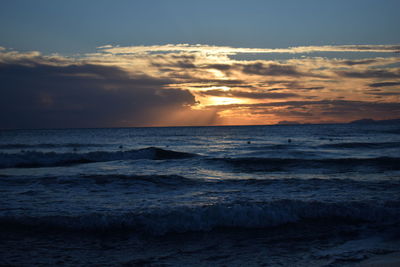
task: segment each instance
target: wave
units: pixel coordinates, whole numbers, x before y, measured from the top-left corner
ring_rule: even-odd
[[[400,170],[400,158],[390,157],[377,157],[375,158],[345,158],[313,159],[285,158],[215,158],[212,160],[226,163],[241,171],[266,171],[270,172],[275,171],[290,171],[302,169],[331,169],[338,172],[355,171],[353,170],[362,171],[366,171],[377,170],[381,171],[390,170]]]
[[[93,147],[101,147],[105,145],[101,144],[90,144],[74,143],[56,144],[50,143],[32,144],[28,144],[17,143],[13,144],[0,144],[0,149],[21,149],[42,148],[72,148]]]
[[[344,142],[346,143],[342,143],[328,144],[322,145],[319,147],[326,148],[335,148],[354,149],[378,149],[391,148],[400,147],[400,142],[382,142],[378,143],[368,142]]]
[[[83,153],[66,153],[44,152],[29,151],[22,153],[14,154],[4,153],[0,153],[0,168],[9,168],[40,167],[61,166],[84,163],[102,162],[118,160],[150,159],[153,160],[182,159],[196,156],[195,154],[180,152],[153,147],[149,147],[147,148],[134,150],[109,152],[102,151]]]
[[[374,202],[339,202],[335,203],[315,201],[285,200],[277,200],[266,202],[239,202],[197,206],[188,206],[159,209],[155,208],[150,210],[115,214],[109,214],[95,213],[72,216],[64,215],[43,216],[39,217],[29,216],[16,216],[10,215],[0,216],[0,225],[7,228],[20,227],[34,227],[46,230],[51,229],[75,231],[107,231],[130,230],[142,233],[148,233],[156,235],[163,235],[169,233],[197,231],[208,231],[218,228],[264,228],[280,226],[290,223],[300,223],[305,221],[322,220],[326,223],[335,223],[340,220],[348,222],[390,223],[395,224],[400,222],[400,201]]]

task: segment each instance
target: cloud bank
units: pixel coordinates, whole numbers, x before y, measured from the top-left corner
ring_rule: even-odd
[[[377,119],[400,118],[400,82],[399,45],[362,45],[294,47],[283,49],[236,48],[223,46],[177,44],[173,45],[124,47],[104,46],[94,53],[69,57],[58,55],[43,55],[36,51],[25,53],[1,48],[0,56],[0,128],[109,127],[244,124],[272,124],[280,121],[319,122],[343,122],[366,117]],[[349,52],[357,54],[359,58],[329,58],[318,56],[301,56],[283,60],[237,60],[232,56],[241,53],[302,54],[315,52]],[[365,52],[383,53],[384,57],[364,57]]]
[[[112,127],[180,124],[173,117],[175,113],[193,113],[189,107],[195,104],[195,97],[187,90],[163,88],[172,81],[144,75],[131,75],[118,67],[88,64],[84,63],[61,65],[47,64],[33,60],[25,60],[19,59],[17,63],[0,63],[0,80],[2,81],[0,95],[0,119],[2,128],[44,128],[75,127]],[[213,122],[200,117],[199,124],[208,124]]]

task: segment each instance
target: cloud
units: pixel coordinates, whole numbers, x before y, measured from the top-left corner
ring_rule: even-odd
[[[371,87],[384,87],[399,86],[400,84],[400,82],[381,82],[377,83],[372,83],[368,85]]]
[[[0,51],[0,128],[78,127],[188,125],[243,124],[261,124],[274,121],[293,120],[305,122],[336,121],[361,118],[373,113],[378,120],[399,115],[396,104],[400,96],[392,89],[399,84],[400,71],[397,57],[385,57],[349,59],[313,57],[309,56],[284,60],[234,59],[230,55],[252,51],[258,53],[306,53],[316,51],[397,51],[398,46],[389,45],[375,46],[320,46],[272,49],[237,48],[217,46],[189,45],[168,45],[162,46],[124,47],[104,46],[96,53],[67,57],[59,55],[44,55],[35,51],[23,53],[7,49]],[[214,103],[225,103],[219,106]]]
[[[248,64],[243,66],[243,72],[249,74],[263,75],[276,76],[301,76],[302,74],[301,72],[297,71],[297,70],[294,66],[288,65],[273,64],[265,65],[261,63],[255,63],[253,64]]]
[[[363,71],[341,71],[335,72],[340,76],[342,77],[353,78],[400,78],[400,73],[399,71],[379,70],[367,70]]]
[[[304,100],[302,101],[285,101],[265,103],[247,104],[237,104],[214,106],[211,108],[229,108],[241,110],[245,110],[255,115],[272,115],[282,119],[282,115],[288,120],[297,120],[301,122],[310,122],[315,123],[323,121],[340,122],[345,122],[353,120],[356,118],[371,117],[369,118],[379,119],[400,118],[400,102],[382,102],[362,101],[340,100],[326,100],[308,101]]]
[[[157,125],[169,125],[170,119],[176,124],[176,120],[171,115],[185,112],[191,113],[190,107],[196,103],[193,95],[187,90],[164,88],[171,81],[144,75],[134,76],[117,67],[82,63],[78,64],[60,65],[36,63],[32,59],[28,62],[8,63],[0,62],[0,78],[1,82],[0,99],[0,128],[78,127],[136,126]],[[196,123],[206,124],[211,121],[202,121],[199,110]]]
[[[196,68],[196,66],[194,63],[196,58],[192,55],[172,55],[168,58],[158,55],[154,57],[153,56],[153,60],[151,64],[152,66],[160,68],[178,68],[189,69]],[[155,60],[160,59],[163,60],[160,62]]]
[[[368,92],[367,94],[379,96],[400,96],[400,92]]]
[[[301,90],[307,91],[316,90],[321,90],[325,88],[324,86],[315,86],[313,87],[295,87],[292,89]]]
[[[230,64],[223,64],[219,63],[221,64],[210,64],[206,66],[204,66],[204,68],[208,68],[215,69],[222,71],[227,71],[232,70],[232,65]]]
[[[200,92],[201,95],[205,96],[209,96],[230,97],[242,98],[257,99],[278,99],[289,98],[294,97],[299,95],[292,93],[281,93],[259,92],[253,92],[234,90],[228,90],[230,91],[214,89],[216,90],[209,90]]]
[[[366,65],[373,64],[378,62],[378,60],[374,59],[364,59],[360,60],[345,60],[340,62],[342,63],[349,66],[360,65]]]
[[[301,77],[323,77],[320,75],[314,74],[310,72],[305,72],[299,71],[295,65],[286,64],[282,64],[267,62],[262,62],[259,61],[255,62],[245,63],[223,64],[211,64],[202,67],[208,70],[208,68],[212,69],[216,69],[230,75],[232,71],[238,71],[242,72],[246,74],[268,76],[278,76]]]
[[[350,118],[357,118],[368,117],[376,119],[380,118],[396,118],[400,117],[400,103],[392,102],[376,102],[356,101],[352,101],[338,100],[336,101],[332,101],[331,105],[324,105],[320,108],[321,112],[321,115],[330,116],[336,119],[341,118],[343,121],[343,113]]]
[[[366,106],[387,107],[385,106],[391,107],[395,107],[396,109],[400,109],[400,103],[384,102],[371,102],[363,101],[341,100],[319,100],[317,101],[293,101],[271,102],[266,103],[246,104],[235,104],[229,105],[233,108],[254,107],[294,107],[298,108],[299,107],[303,107],[315,105],[334,106],[362,106],[362,105]]]

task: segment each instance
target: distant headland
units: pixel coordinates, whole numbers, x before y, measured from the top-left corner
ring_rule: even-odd
[[[398,123],[400,122],[400,118],[398,119],[380,120],[376,120],[369,118],[365,118],[363,119],[355,120],[348,123],[351,124],[361,124],[378,123]]]
[[[370,118],[364,118],[362,119],[355,120],[348,122],[342,122],[345,124],[362,124],[381,123],[400,123],[400,118],[395,119],[381,120],[377,120]],[[288,121],[284,120],[286,121],[280,121],[274,125],[306,125],[311,123],[303,123],[296,121]],[[319,123],[322,124],[337,124],[334,122],[327,122],[325,123]],[[312,123],[310,124],[315,124],[313,123]]]

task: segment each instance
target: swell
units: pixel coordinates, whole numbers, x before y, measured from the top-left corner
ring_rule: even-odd
[[[265,228],[274,227],[291,223],[300,223],[304,221],[323,220],[327,223],[335,223],[339,220],[349,222],[389,223],[394,224],[400,222],[400,201],[374,202],[331,202],[288,200],[278,200],[266,202],[239,202],[197,206],[188,206],[159,209],[155,208],[143,211],[112,214],[93,213],[72,216],[64,215],[43,216],[39,217],[18,215],[19,216],[7,215],[0,216],[0,226],[7,228],[19,227],[30,228],[40,228],[44,230],[54,229],[65,231],[83,231],[87,232],[108,231],[133,231],[155,235],[162,235],[170,233],[197,231],[209,231],[219,228]]]
[[[374,158],[345,158],[311,159],[289,158],[234,158],[214,159],[212,160],[225,163],[241,171],[266,171],[270,172],[275,171],[290,171],[304,169],[331,169],[339,172],[356,171],[363,171],[376,170],[380,171],[389,170],[400,170],[400,158],[394,157],[378,157]]]
[[[149,147],[143,149],[124,151],[120,151],[110,152],[102,151],[83,153],[66,153],[44,152],[29,151],[22,153],[14,154],[4,153],[0,153],[0,168],[48,167],[53,166],[63,166],[67,165],[85,163],[102,162],[118,160],[148,159],[155,160],[178,159],[183,159],[196,156],[195,154],[180,152],[153,147]]]

